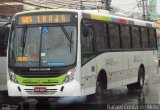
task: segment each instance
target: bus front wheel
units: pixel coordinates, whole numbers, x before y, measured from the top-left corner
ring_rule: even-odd
[[[104,89],[102,83],[103,82],[97,81],[96,86],[96,91],[95,96],[96,100],[102,100],[104,96],[105,92],[104,94]]]

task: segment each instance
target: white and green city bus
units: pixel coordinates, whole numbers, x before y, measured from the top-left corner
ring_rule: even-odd
[[[107,89],[115,88],[120,86],[127,85],[128,89],[143,89],[144,81],[147,78],[148,74],[158,73],[157,48],[156,31],[152,23],[129,18],[114,16],[97,10],[84,10],[54,9],[52,10],[40,10],[18,13],[12,18],[10,38],[9,39],[7,68],[8,74],[8,79],[7,83],[9,96],[28,96],[47,97],[54,96],[52,97],[75,96],[83,96],[96,93],[96,97],[102,97]]]

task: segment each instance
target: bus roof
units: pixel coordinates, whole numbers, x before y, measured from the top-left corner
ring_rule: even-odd
[[[105,10],[84,10],[68,9],[45,9],[41,10],[35,10],[22,12],[15,14],[15,16],[14,17],[21,14],[35,13],[46,12],[58,12],[56,11],[61,12],[74,12],[81,13],[83,18],[98,20],[112,22],[125,24],[136,25],[151,27],[154,27],[154,23],[146,21],[136,19],[125,17],[117,16],[112,14]]]
[[[85,18],[99,20],[111,22],[126,24],[135,25],[145,26],[150,27],[154,27],[154,23],[146,21],[135,19],[127,17],[117,16],[112,14],[107,11],[106,12],[103,10],[82,10],[82,17]]]

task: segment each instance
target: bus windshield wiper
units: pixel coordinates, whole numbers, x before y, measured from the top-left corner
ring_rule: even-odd
[[[70,39],[71,38],[72,40],[73,31],[71,31]],[[71,52],[71,48],[72,44],[71,46],[72,42],[71,40],[70,45],[70,54]]]
[[[66,37],[70,43],[70,54],[71,52],[71,44],[73,43],[72,39],[72,35],[73,31],[71,32],[71,36],[69,36],[69,35],[65,28],[63,27],[65,26],[60,26]]]
[[[22,58],[24,56],[24,52],[26,41],[27,28],[27,26],[24,26],[24,28],[22,30],[21,43],[20,45],[22,50]]]

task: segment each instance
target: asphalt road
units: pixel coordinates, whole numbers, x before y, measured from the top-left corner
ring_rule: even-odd
[[[110,90],[107,91],[107,96],[102,100],[98,100],[88,99],[88,101],[86,97],[67,97],[57,100],[53,98],[49,98],[48,100],[43,99],[39,100],[37,100],[33,98],[24,98],[12,97],[12,98],[7,96],[6,92],[1,92],[0,95],[0,110],[109,110],[107,109],[113,110],[117,109],[117,110],[121,109],[130,110],[140,109],[141,110],[152,110],[152,109],[156,110],[160,110],[160,79],[159,74],[155,74],[151,76],[150,75],[148,80],[146,81],[144,86],[143,91],[134,91],[130,92],[128,91],[126,86]]]

